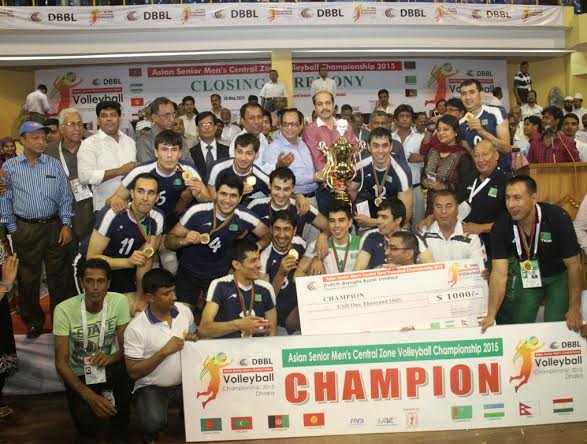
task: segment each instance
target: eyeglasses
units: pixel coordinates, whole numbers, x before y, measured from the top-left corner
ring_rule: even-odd
[[[171,113],[160,114],[156,113],[156,115],[160,116],[162,118],[168,119],[172,119],[176,117],[177,115],[177,113],[173,112]]]
[[[204,127],[210,127],[215,125],[215,123],[213,122],[199,122],[199,124],[197,125]]]
[[[293,127],[295,128],[300,127],[301,124],[298,122],[282,122],[281,126],[287,128]]]
[[[392,246],[388,246],[388,249],[392,251],[403,250],[412,250],[411,248],[401,247]]]
[[[62,125],[69,127],[67,128],[78,127],[83,127],[83,122],[79,121],[77,122],[67,122]]]

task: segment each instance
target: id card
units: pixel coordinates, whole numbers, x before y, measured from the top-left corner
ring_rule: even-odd
[[[535,259],[529,261],[531,265],[531,267],[526,266],[528,261],[523,261],[519,262],[520,269],[523,288],[535,288],[542,287],[541,276],[538,261]]]
[[[105,367],[99,367],[89,364],[90,357],[84,357],[84,371],[85,381],[86,385],[90,385],[94,384],[105,383],[106,381],[106,371]]]
[[[470,204],[466,201],[464,201],[459,204],[458,209],[458,218],[462,221],[469,215],[471,211],[471,207]]]
[[[361,214],[367,216],[367,217],[371,217],[370,212],[369,205],[368,201],[361,201],[363,202],[356,203],[356,210],[357,214]]]
[[[78,179],[71,179],[70,182],[71,186],[76,202],[79,202],[93,197],[92,193],[88,185],[81,184]]]

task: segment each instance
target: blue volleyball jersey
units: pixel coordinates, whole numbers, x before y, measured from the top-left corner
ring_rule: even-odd
[[[129,209],[120,214],[116,214],[108,205],[99,211],[96,217],[94,229],[104,236],[108,238],[109,242],[103,253],[103,255],[113,258],[129,258],[133,252],[140,249],[146,242]],[[163,232],[164,218],[163,214],[158,208],[153,208],[148,215],[140,221],[146,234],[150,233],[151,236],[159,235]],[[88,237],[82,243],[80,250],[82,257],[86,257],[90,238]]]
[[[185,183],[182,177],[182,171],[186,170],[190,172],[192,177],[202,180],[198,172],[192,167],[186,164],[180,162],[178,165],[178,170],[168,175],[158,169],[156,160],[139,164],[128,173],[122,180],[122,185],[131,191],[135,178],[140,174],[149,173],[156,177],[159,181],[160,197],[156,205],[163,213],[165,217],[175,212],[175,208],[181,194],[186,188]]]
[[[297,306],[297,296],[294,278],[295,269],[288,273],[283,282],[281,289],[276,297],[277,301],[276,305],[279,325],[284,325],[286,316]],[[275,249],[272,242],[269,246],[262,251],[260,256],[261,264],[261,272],[267,274],[271,282],[278,272],[282,260],[289,250],[282,252]],[[295,249],[298,253],[300,259],[304,256],[306,248],[306,243],[300,236],[295,236],[292,240],[291,248]]]
[[[207,182],[210,186],[215,187],[216,181],[221,177],[228,174],[237,176],[243,180],[250,176],[254,176],[257,180],[252,193],[244,196],[242,201],[243,205],[247,205],[253,199],[270,195],[269,184],[269,176],[263,172],[260,168],[255,165],[254,164],[249,174],[243,175],[237,173],[234,167],[234,158],[230,158],[226,159],[221,159],[215,162],[210,169]]]
[[[206,301],[216,303],[219,307],[214,322],[226,322],[235,320],[240,318],[243,310],[234,279],[234,275],[230,274],[212,281],[208,290]],[[255,298],[253,302],[253,310],[255,316],[264,317],[266,312],[272,310],[275,306],[275,297],[272,286],[268,283],[262,280],[255,280],[252,286],[247,288],[239,284],[239,288],[247,311],[250,306],[254,286]],[[223,336],[220,338],[240,338],[241,332],[237,331]]]
[[[374,203],[374,198],[379,197],[386,199],[397,197],[398,193],[405,191],[410,190],[412,186],[410,170],[403,166],[392,158],[388,176],[383,184],[386,170],[379,170],[374,168],[372,156],[368,156],[356,164],[356,169],[357,173],[353,181],[361,184],[356,202],[368,201],[370,210],[371,217],[377,218],[377,208]],[[381,194],[378,194],[377,180],[381,187]]]
[[[248,207],[265,225],[270,226],[270,221],[272,213],[281,210],[271,205],[271,196],[267,197],[255,199],[249,203]],[[295,199],[290,198],[290,204],[287,210],[297,219],[296,234],[298,236],[302,236],[305,226],[312,223],[318,214],[318,210],[314,206],[310,205],[310,209],[303,215],[299,216],[297,213],[297,209]]]
[[[207,281],[224,275],[228,272],[227,251],[232,242],[248,231],[252,231],[262,222],[249,210],[240,204],[234,211],[233,216],[229,223],[220,230],[210,235],[210,243],[190,245],[182,249],[178,257],[180,267],[189,271],[192,275]],[[189,208],[178,222],[187,229],[203,233],[210,233],[213,227],[214,209],[214,203],[210,202],[195,205]],[[220,227],[224,221],[217,213],[216,227]]]

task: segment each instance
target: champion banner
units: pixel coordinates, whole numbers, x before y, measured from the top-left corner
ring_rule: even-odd
[[[318,336],[297,336],[245,339],[205,340],[186,344],[182,351],[183,393],[187,441],[212,441],[307,436],[468,429],[587,421],[587,385],[585,381],[586,341],[561,322],[491,327],[483,336],[477,328]]]
[[[102,7],[0,7],[0,27],[15,29],[109,29],[189,27],[274,26],[322,26],[326,25],[349,26],[380,25],[400,26],[413,25],[448,26],[563,26],[563,14],[561,6],[521,5],[444,4],[425,3],[393,5],[374,3],[359,3],[334,2],[326,4],[252,4],[248,3],[227,5],[209,4],[185,5],[106,6]]]
[[[129,121],[143,107],[159,96],[166,96],[177,102],[187,95],[195,96],[197,109],[201,111],[210,109],[210,94],[217,93],[221,95],[223,106],[232,110],[234,119],[238,120],[238,111],[249,95],[259,93],[263,85],[269,80],[270,62],[266,60],[241,62],[121,65],[103,66],[77,66],[55,69],[36,70],[36,84],[42,83],[48,86],[48,95],[51,105],[51,113],[56,114],[61,110],[72,106],[82,110],[84,122],[96,124],[95,105],[102,100],[114,100],[122,103],[125,116]],[[371,112],[377,100],[377,91],[383,87],[390,91],[390,102],[396,106],[402,103],[411,104],[415,111],[432,110],[437,100],[459,95],[459,85],[464,79],[473,77],[481,81],[488,100],[495,86],[502,86],[505,106],[507,110],[508,87],[506,61],[502,60],[447,59],[410,59],[395,58],[382,60],[356,59],[323,60],[319,62],[308,60],[296,60],[293,64],[294,104],[308,116],[312,113],[310,90],[311,82],[317,78],[320,64],[327,64],[329,75],[337,84],[337,105],[348,103],[357,111],[365,113]]]

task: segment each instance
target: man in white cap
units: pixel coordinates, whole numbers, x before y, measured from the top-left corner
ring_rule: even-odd
[[[584,127],[582,121],[583,116],[587,111],[587,109],[583,108],[582,105],[583,101],[583,97],[581,93],[577,92],[574,97],[574,104],[573,113],[576,114],[579,119],[579,121],[580,129],[584,129]]]
[[[574,98],[571,96],[567,96],[564,98],[563,107],[563,116],[568,113],[569,113],[573,112],[574,102]]]

